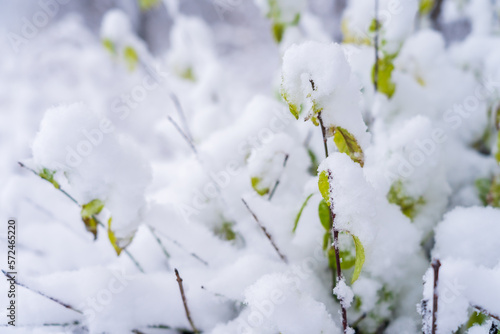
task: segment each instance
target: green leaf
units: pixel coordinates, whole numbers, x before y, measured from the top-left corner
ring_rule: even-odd
[[[317,158],[314,152],[310,149],[308,149],[308,153],[310,160],[310,164],[311,164],[308,170],[310,174],[314,176],[317,175],[317,170],[319,166],[319,163]]]
[[[219,237],[224,240],[231,241],[232,241],[236,239],[236,234],[233,229],[233,223],[229,222],[223,222],[221,226],[216,228],[214,232]]]
[[[323,171],[319,174],[318,185],[319,189],[322,196],[328,205],[328,206],[331,205],[330,200],[330,190],[329,177],[327,173],[327,171]]]
[[[330,231],[326,231],[323,238],[323,249],[324,251],[328,249],[329,248],[331,243],[330,240]]]
[[[362,244],[358,238],[356,236],[352,235],[355,244],[356,252],[356,256],[354,272],[352,277],[351,284],[352,284],[358,279],[362,269],[362,267],[365,261],[365,255],[364,248]]]
[[[467,330],[475,325],[483,325],[489,318],[489,317],[481,312],[477,311],[473,311],[466,325]]]
[[[496,160],[500,165],[500,131],[498,131],[496,147],[497,151],[495,155]]]
[[[116,53],[116,49],[114,44],[111,40],[106,38],[102,40],[102,43],[106,50],[107,50],[113,55],[117,54]]]
[[[104,207],[104,203],[99,199],[95,199],[90,202],[82,206],[81,215],[83,221],[87,230],[93,234],[95,240],[97,237],[97,229],[98,223],[95,217],[95,215],[99,214]]]
[[[295,219],[294,226],[292,232],[295,233],[299,221],[303,211],[307,204],[309,200],[313,195],[314,194],[310,194],[303,203]]]
[[[375,33],[380,26],[378,22],[375,18],[373,18],[369,27],[369,31],[373,33]]]
[[[318,209],[318,214],[322,225],[327,232],[329,232],[332,226],[332,223],[330,209],[328,205],[324,199],[322,199],[319,204]]]
[[[269,188],[260,188],[259,185],[261,182],[262,181],[261,178],[257,177],[252,177],[251,180],[251,184],[253,189],[261,196],[263,196],[269,192]]]
[[[388,202],[398,205],[400,207],[403,214],[412,220],[414,219],[418,212],[421,206],[425,204],[425,199],[421,196],[417,199],[414,198],[406,194],[402,181],[398,180],[393,183],[387,195]]]
[[[356,139],[350,132],[345,129],[341,127],[335,127],[334,141],[340,152],[346,154],[355,162],[359,163],[362,168],[364,165],[364,154],[361,148]]]
[[[478,190],[479,197],[481,201],[485,207],[488,203],[487,199],[492,185],[492,180],[487,178],[480,178],[482,179],[477,179],[475,182],[476,189]]]
[[[161,0],[139,0],[139,4],[141,11],[147,11],[155,7],[160,4]]]
[[[118,241],[115,235],[115,234],[111,228],[112,220],[112,218],[111,217],[108,221],[108,237],[114,249],[118,256],[120,255],[123,248],[122,248],[118,245]]]
[[[286,26],[284,23],[279,22],[275,22],[272,26],[272,31],[273,39],[279,44],[282,40]]]
[[[181,77],[184,79],[191,81],[196,81],[192,67],[188,67],[185,71],[181,73]]]
[[[420,0],[419,8],[419,12],[421,16],[422,16],[426,15],[430,13],[434,7],[434,0]]]
[[[372,70],[372,82],[376,83],[375,82],[375,69],[378,65],[378,78],[377,83],[378,91],[384,94],[390,99],[394,93],[396,88],[395,83],[391,80],[392,73],[394,69],[393,61],[396,56],[396,54],[393,55],[386,55],[382,58],[379,58],[377,63],[374,66]]]
[[[38,174],[41,178],[46,180],[50,182],[57,190],[58,188],[59,190],[60,186],[54,179],[54,177],[55,171],[52,171],[46,168],[43,168],[41,172]]]
[[[300,106],[298,106],[289,101],[291,100],[290,99],[288,95],[282,87],[281,91],[281,95],[287,104],[292,115],[298,120],[299,119],[300,111]]]
[[[500,208],[500,175],[497,175],[493,180],[487,199],[487,203],[492,206],[498,208]]]
[[[124,50],[124,58],[128,68],[132,72],[136,67],[138,63],[139,59],[138,55],[134,48],[130,46],[126,46]]]

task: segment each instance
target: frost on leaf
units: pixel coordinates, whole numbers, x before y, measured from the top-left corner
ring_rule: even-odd
[[[261,196],[263,196],[270,192],[268,191],[271,190],[267,187],[258,186],[261,184],[262,179],[258,177],[252,177],[251,180],[251,184],[253,189]]]
[[[345,153],[355,162],[359,163],[362,168],[364,165],[364,155],[362,150],[356,139],[350,132],[345,129],[341,127],[335,127],[334,141],[337,147],[341,153]]]
[[[421,196],[417,199],[414,198],[406,194],[401,179],[393,183],[387,195],[387,198],[390,203],[398,205],[400,207],[403,214],[412,220],[414,219],[417,214],[420,207],[425,204],[425,199]]]
[[[97,227],[98,223],[95,217],[95,215],[99,214],[104,207],[104,205],[102,201],[98,199],[95,199],[90,202],[82,206],[81,215],[83,221],[87,230],[93,234],[95,240],[97,237]]]
[[[396,54],[392,55],[386,55],[382,58],[379,58],[377,63],[374,66],[372,70],[372,81],[377,83],[378,91],[384,94],[390,99],[394,93],[396,88],[395,84],[392,80],[392,73],[394,69],[393,61],[396,56]],[[378,67],[377,80],[375,80],[375,72],[376,66]]]
[[[287,104],[292,115],[293,115],[298,121],[301,110],[301,106],[298,106],[292,102],[282,85],[281,88],[281,95]]]
[[[38,174],[41,178],[46,180],[53,184],[53,186],[57,189],[61,188],[60,187],[60,186],[54,179],[54,177],[55,171],[50,170],[46,168],[43,168],[41,172]]]

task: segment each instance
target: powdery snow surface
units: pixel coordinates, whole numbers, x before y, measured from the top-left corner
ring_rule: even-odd
[[[498,334],[500,310],[500,108],[500,0],[401,1],[343,1],[265,0],[245,1],[128,1],[98,3],[53,1],[4,3],[1,12],[0,111],[0,221],[16,218],[16,267],[9,270],[7,224],[0,224],[0,269],[16,271],[16,327],[8,326],[10,282],[0,279],[0,333],[85,333],[328,334],[431,334],[435,317],[437,333]],[[342,276],[338,279],[334,246],[338,246]],[[95,240],[91,228],[95,218],[100,222]],[[439,279],[435,280],[433,264],[439,263]],[[433,310],[434,293],[438,298],[438,310]],[[182,293],[174,270],[182,277]]]

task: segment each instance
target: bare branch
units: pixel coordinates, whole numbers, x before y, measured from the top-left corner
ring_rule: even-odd
[[[476,305],[472,305],[472,307],[476,309],[482,313],[486,315],[499,321],[500,321],[500,316],[493,314],[488,311],[482,307]]]
[[[340,282],[343,276],[342,275],[340,259],[340,255],[338,238],[339,232],[336,228],[335,223],[335,214],[332,209],[333,202],[329,207],[332,224],[331,232],[333,236],[333,244],[335,256],[336,266],[336,275],[337,273],[336,281]],[[322,132],[325,154],[326,158],[330,157],[329,156],[327,141],[326,129],[323,122],[321,112],[320,112],[318,116]],[[347,311],[342,302],[340,303],[341,307],[342,321],[344,333],[347,333],[348,324],[347,317]]]
[[[281,259],[286,263],[288,263],[288,262],[287,258],[283,255],[273,240],[271,235],[267,232],[266,228],[262,225],[260,221],[254,212],[253,212],[244,199],[242,199],[242,201],[248,210],[252,215],[254,219],[257,223],[266,236]]]
[[[182,282],[183,282],[182,278],[181,278],[177,269],[174,269],[177,280],[179,287],[183,303],[186,315],[187,318],[194,333],[199,333],[199,332],[195,326],[191,317],[189,309],[187,303]]]
[[[436,259],[432,261],[431,265],[433,269],[434,273],[433,297],[432,323],[432,334],[436,334],[437,328],[437,323],[438,301],[438,289],[437,291],[439,276],[439,271],[441,264],[440,259]]]
[[[269,201],[271,201],[273,197],[276,190],[276,189],[280,183],[280,179],[287,164],[287,163],[289,156],[288,154],[285,154],[285,156],[283,164],[283,169],[280,175],[276,181],[270,194],[268,198]]]
[[[66,303],[63,302],[53,297],[51,297],[39,291],[33,289],[17,281],[15,277],[13,277],[7,272],[3,270],[1,270],[4,275],[10,280],[14,281],[15,284],[19,286],[23,287],[39,295],[56,303],[64,307],[80,314],[83,314],[83,312]]]

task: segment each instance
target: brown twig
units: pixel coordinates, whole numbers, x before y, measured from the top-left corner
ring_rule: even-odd
[[[17,281],[15,277],[13,277],[7,272],[3,270],[1,270],[4,275],[10,280],[13,280],[16,285],[23,287],[39,295],[56,303],[64,307],[80,314],[83,314],[83,312],[77,309],[72,306],[61,301],[53,297],[48,296],[41,292],[33,289]]]
[[[440,259],[436,259],[432,261],[431,265],[433,269],[434,273],[433,294],[433,299],[432,320],[432,334],[435,334],[437,330],[437,323],[438,301],[438,289],[439,271],[441,264]]]
[[[500,316],[493,314],[488,311],[482,307],[476,305],[472,305],[472,307],[476,309],[482,313],[486,315],[499,321],[500,321]]]
[[[286,263],[288,263],[288,262],[287,258],[283,255],[273,240],[271,235],[267,232],[266,228],[262,225],[260,221],[256,215],[251,209],[247,203],[243,198],[242,201],[257,223],[266,236],[281,259]]]
[[[273,197],[276,190],[276,189],[280,183],[281,174],[283,173],[283,171],[285,168],[286,167],[289,156],[288,154],[285,154],[285,156],[283,164],[283,169],[281,173],[280,175],[276,181],[270,194],[268,198],[269,201],[271,201]]]
[[[183,282],[182,278],[181,278],[177,269],[174,269],[176,277],[176,279],[178,283],[182,299],[186,315],[187,318],[194,333],[200,333],[195,326],[190,313],[187,303],[182,282]]]
[[[338,243],[338,238],[339,232],[335,226],[335,214],[332,209],[332,203],[329,207],[332,224],[333,244],[335,256],[336,266],[337,282],[340,282],[342,278],[342,273],[340,263],[340,255]],[[320,111],[318,117],[322,132],[324,145],[325,155],[327,159],[329,155],[327,143],[326,129],[323,122],[321,113]],[[342,321],[344,333],[347,333],[348,324],[347,319],[347,312],[341,300],[341,307]]]

